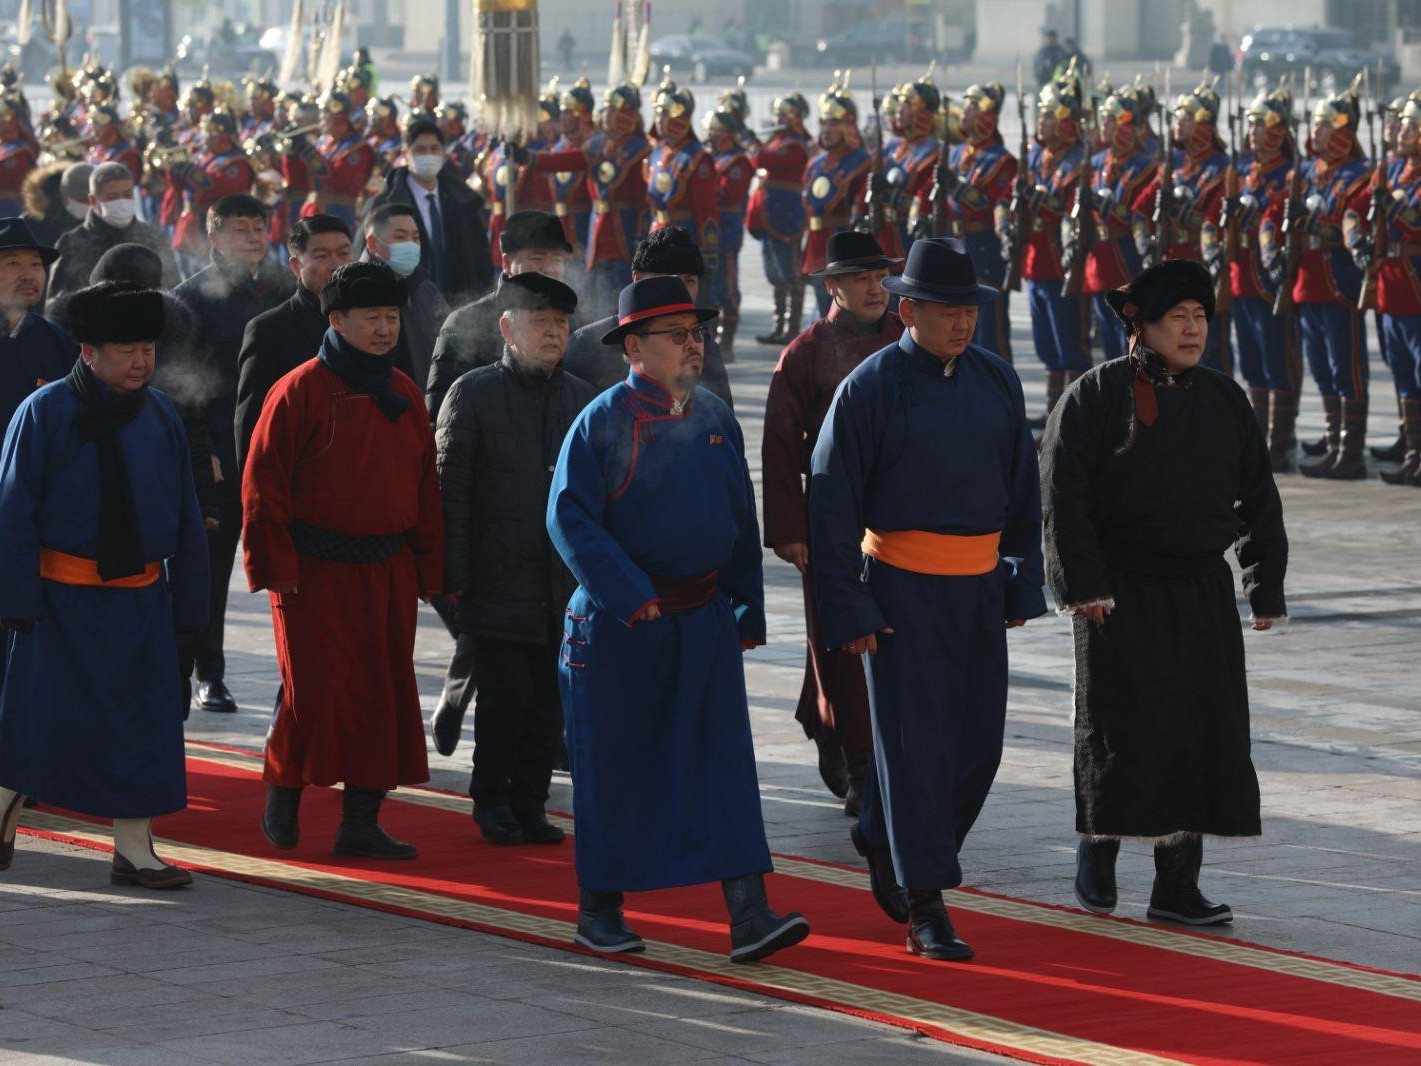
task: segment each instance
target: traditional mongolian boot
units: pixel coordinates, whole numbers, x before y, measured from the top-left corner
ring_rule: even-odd
[[[1250,386],[1247,391],[1255,417],[1261,430],[1266,437],[1269,432],[1269,422],[1270,390],[1266,387],[1258,387]]]
[[[909,908],[907,895],[897,881],[890,851],[886,848],[872,848],[866,841],[858,824],[851,828],[851,840],[855,849],[868,863],[872,893],[883,912],[895,923],[906,924],[909,919]]]
[[[266,805],[261,821],[263,835],[273,847],[283,850],[295,849],[299,839],[299,823],[298,819],[302,788],[276,786],[268,786]]]
[[[543,808],[540,806],[535,808],[511,807],[512,812],[520,830],[524,843],[548,845],[563,843],[566,834],[561,828],[550,823]]]
[[[872,756],[872,752],[845,748],[845,755],[848,778],[848,788],[844,806],[845,814],[856,819],[860,816],[863,804],[863,794],[868,763]]]
[[[378,815],[386,794],[386,790],[364,788],[346,784],[343,795],[343,816],[334,841],[333,850],[336,855],[377,859],[414,859],[418,855],[416,846],[391,838],[378,823]]]
[[[718,324],[717,338],[721,350],[723,362],[727,364],[735,363],[734,340],[738,327],[739,315],[722,314]]]
[[[166,863],[157,857],[153,849],[151,834],[151,818],[136,819],[113,819],[114,849],[111,871],[111,883],[117,885],[129,885],[152,889],[171,889],[191,885],[193,876],[186,870]]]
[[[1115,866],[1120,844],[1119,838],[1094,838],[1084,835],[1078,843],[1077,860],[1078,864],[1074,887],[1075,896],[1083,908],[1096,914],[1108,914],[1114,910],[1118,901],[1115,873]]]
[[[1398,394],[1398,407],[1401,421],[1400,421],[1398,438],[1390,445],[1380,448],[1374,447],[1370,449],[1371,456],[1378,461],[1389,462],[1403,462],[1407,450],[1405,402]]]
[[[1155,845],[1154,855],[1156,874],[1147,915],[1152,919],[1173,921],[1192,926],[1210,926],[1231,922],[1233,917],[1228,905],[1213,903],[1204,897],[1198,888],[1198,877],[1202,862],[1202,839],[1198,834],[1188,833]]]
[[[1343,480],[1363,480],[1367,475],[1365,456],[1365,440],[1368,412],[1368,401],[1343,398],[1342,403],[1342,424],[1339,453],[1335,462],[1315,475],[1326,479]]]
[[[1268,448],[1272,472],[1283,472],[1291,469],[1293,441],[1297,412],[1297,395],[1287,390],[1272,390],[1270,398],[1270,421],[1268,431]]]
[[[0,871],[8,869],[13,861],[16,830],[26,796],[6,789],[0,789]]]
[[[973,950],[957,936],[944,904],[941,891],[929,891],[909,890],[907,894],[910,914],[907,946],[910,953],[938,961],[961,961],[973,958]]]
[[[786,341],[786,333],[789,303],[789,287],[776,284],[773,291],[774,307],[771,333],[756,336],[757,343],[768,345],[783,345]]]
[[[642,952],[646,949],[643,939],[626,925],[621,909],[624,898],[622,892],[604,892],[580,887],[578,924],[574,942],[595,952],[606,954]]]
[[[803,314],[806,286],[802,281],[789,288],[789,296],[788,311],[786,321],[786,344],[800,334],[803,328]]]
[[[734,963],[747,963],[757,961],[803,940],[810,934],[809,922],[799,913],[794,912],[781,916],[772,911],[768,905],[762,873],[753,873],[723,880],[722,889],[730,920],[731,947],[730,960]]]
[[[1325,394],[1322,398],[1325,420],[1325,431],[1324,438],[1326,445],[1324,452],[1314,462],[1304,462],[1299,464],[1299,472],[1308,477],[1318,477],[1335,463],[1340,453],[1340,445],[1342,421],[1341,397]],[[1313,454],[1306,443],[1303,444],[1303,450],[1309,454]]]
[[[826,730],[815,735],[814,739],[818,753],[818,770],[824,784],[836,798],[843,799],[847,796],[850,785],[847,768],[845,751],[834,735]]]
[[[1379,475],[1385,483],[1393,485],[1421,485],[1421,399],[1407,399],[1402,401],[1402,409],[1407,447],[1401,466],[1394,472],[1383,472]]]

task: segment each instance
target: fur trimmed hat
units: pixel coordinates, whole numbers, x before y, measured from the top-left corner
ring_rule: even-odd
[[[347,311],[354,308],[385,307],[404,307],[408,299],[407,282],[386,264],[372,261],[358,261],[342,265],[335,270],[320,294],[321,314],[326,315],[333,311]]]
[[[166,316],[161,292],[127,281],[106,281],[75,292],[69,299],[68,313],[71,332],[78,341],[88,344],[156,342],[164,331]]]
[[[705,272],[705,264],[701,253],[688,231],[678,226],[668,226],[651,233],[638,244],[633,258],[632,269],[634,273],[703,276]]]
[[[1205,267],[1191,260],[1165,260],[1143,271],[1134,278],[1129,285],[1106,293],[1107,301],[1117,316],[1130,328],[1138,321],[1148,323],[1156,322],[1172,308],[1185,300],[1197,300],[1204,308],[1206,317],[1212,320],[1215,309],[1214,283]]]

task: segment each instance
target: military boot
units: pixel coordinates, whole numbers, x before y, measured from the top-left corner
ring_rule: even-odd
[[[623,896],[622,892],[606,892],[580,887],[578,925],[573,942],[601,954],[632,953],[645,951],[645,944],[641,937],[626,925],[622,912]]]
[[[747,963],[757,961],[805,939],[810,933],[809,923],[800,913],[794,912],[781,916],[772,911],[768,905],[762,873],[753,873],[723,880],[722,889],[730,919],[731,947],[730,960],[734,963]]]
[[[787,343],[786,332],[788,321],[789,297],[789,287],[776,284],[773,289],[774,307],[771,333],[756,336],[757,343],[769,345],[782,345]]]
[[[1252,408],[1260,429],[1266,437],[1269,431],[1270,390],[1266,387],[1258,387],[1250,386],[1247,390]]]
[[[927,891],[909,890],[908,898],[910,916],[907,946],[910,953],[939,961],[962,961],[973,958],[973,950],[957,936],[945,906],[941,891]]]
[[[1308,477],[1318,477],[1335,463],[1340,453],[1342,418],[1341,398],[1335,395],[1323,395],[1322,400],[1324,409],[1325,427],[1324,436],[1325,450],[1314,462],[1304,462],[1299,464],[1299,472]],[[1305,452],[1309,451],[1306,441],[1303,446]]]
[[[1407,444],[1407,449],[1400,466],[1396,471],[1380,473],[1380,477],[1385,483],[1393,485],[1421,485],[1421,399],[1406,399],[1402,401],[1403,426]]]
[[[299,808],[302,792],[300,787],[273,786],[268,787],[266,805],[261,821],[261,828],[264,836],[273,847],[283,850],[295,849],[299,841]]]
[[[1097,839],[1083,836],[1078,844],[1077,861],[1077,872],[1074,884],[1075,896],[1083,908],[1097,914],[1108,914],[1114,910],[1118,901],[1115,872],[1120,843],[1118,838]]]
[[[717,338],[721,351],[722,359],[725,364],[731,364],[735,362],[734,341],[738,326],[738,315],[727,314],[722,314],[717,329]]]
[[[1406,436],[1405,409],[1405,401],[1398,394],[1398,406],[1400,417],[1399,431],[1397,439],[1390,445],[1383,447],[1374,447],[1369,450],[1374,459],[1385,462],[1403,462],[1408,448]]]
[[[1202,862],[1202,838],[1197,834],[1189,833],[1168,842],[1156,843],[1154,852],[1156,876],[1147,913],[1150,919],[1174,921],[1193,926],[1209,926],[1232,922],[1232,911],[1227,905],[1213,903],[1203,896],[1198,886],[1198,877]]]
[[[1297,395],[1287,390],[1272,390],[1270,401],[1270,419],[1268,431],[1268,448],[1272,472],[1283,472],[1291,469],[1293,438],[1297,413]]]
[[[417,848],[413,845],[399,841],[388,835],[378,823],[380,808],[387,793],[382,789],[369,789],[346,784],[344,788],[342,818],[336,835],[333,850],[336,855],[377,859],[409,860],[417,857]]]
[[[803,314],[805,298],[806,286],[802,281],[790,287],[789,294],[788,314],[786,321],[786,343],[798,336],[803,328]]]
[[[1343,398],[1342,403],[1342,423],[1339,454],[1335,462],[1315,475],[1326,479],[1343,480],[1353,480],[1364,479],[1367,475],[1365,456],[1365,439],[1369,401]]]

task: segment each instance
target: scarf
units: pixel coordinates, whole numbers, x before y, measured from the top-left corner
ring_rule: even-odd
[[[1192,369],[1176,374],[1169,372],[1163,356],[1143,344],[1136,335],[1133,339],[1128,357],[1134,372],[1128,427],[1124,442],[1114,450],[1116,455],[1122,455],[1134,446],[1138,425],[1153,426],[1159,415],[1156,388],[1189,388],[1192,382]]]
[[[138,527],[138,516],[120,435],[121,429],[138,416],[146,404],[149,392],[146,386],[129,394],[117,395],[103,388],[80,358],[66,378],[66,384],[82,404],[73,423],[81,442],[95,444],[98,456],[100,495],[97,564],[100,578],[110,581],[143,573],[145,565]]]
[[[394,348],[384,356],[375,356],[354,347],[336,332],[334,328],[329,328],[323,340],[317,357],[357,393],[369,395],[384,415],[394,423],[410,406],[410,400],[391,389],[390,384],[394,366]]]

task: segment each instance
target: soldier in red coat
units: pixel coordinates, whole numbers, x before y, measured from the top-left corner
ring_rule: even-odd
[[[710,153],[695,134],[692,125],[695,98],[689,90],[679,88],[667,78],[658,89],[655,101],[657,142],[646,162],[647,199],[652,218],[651,232],[674,225],[687,230],[700,251],[708,273],[714,277],[719,269],[721,246],[720,220],[716,194],[718,182],[715,164]]]
[[[885,98],[885,104],[894,103],[894,124],[902,133],[891,140],[891,150],[885,145],[885,171],[875,192],[883,201],[883,224],[877,235],[879,242],[890,257],[902,258],[912,240],[910,224],[913,207],[933,186],[941,145],[935,131],[941,95],[929,74],[906,85],[896,93]]]
[[[372,99],[366,106],[367,130],[365,138],[375,155],[375,173],[381,181],[391,168],[403,162],[404,147],[400,125],[398,105],[393,97]]]
[[[502,269],[499,240],[511,202],[513,211],[534,210],[553,213],[553,195],[550,180],[533,161],[529,154],[547,151],[559,135],[560,102],[554,85],[540,98],[537,134],[527,145],[510,149],[504,141],[492,146],[485,157],[483,166],[484,186],[488,193],[491,209],[489,241],[494,271]]]
[[[97,167],[105,162],[119,162],[127,167],[136,183],[142,182],[143,168],[142,156],[137,146],[125,136],[123,123],[115,107],[111,105],[100,105],[91,109],[89,119],[93,133],[94,143],[88,152],[86,161]]]
[[[269,794],[261,828],[272,846],[286,850],[297,845],[299,802],[303,786],[344,784],[344,816],[333,846],[336,854],[385,859],[414,859],[415,847],[390,838],[378,825],[379,808],[388,790],[429,780],[422,717],[413,661],[418,601],[441,591],[443,582],[443,521],[433,436],[419,388],[393,365],[407,283],[385,264],[361,262],[338,267],[321,293],[321,308],[331,323],[317,354],[276,383],[255,428],[242,478],[245,566],[252,591],[267,590],[271,598],[278,659],[285,693],[267,742],[264,775]]]
[[[36,155],[33,140],[25,135],[23,116],[17,101],[10,97],[0,97],[0,217],[19,217],[23,210],[21,191],[25,180],[36,165]]]
[[[561,220],[569,243],[573,246],[584,271],[591,226],[592,201],[583,166],[555,172],[549,177],[554,197],[554,213]],[[579,150],[597,130],[594,114],[595,102],[588,79],[582,77],[562,96],[559,120],[561,135],[553,147],[554,152]]]
[[[249,193],[254,179],[252,166],[237,142],[237,122],[228,110],[215,110],[204,119],[201,151],[190,161],[177,161],[170,164],[170,174],[183,187],[184,209],[178,220],[173,240],[173,250],[189,258],[189,263],[205,260],[209,250],[206,234],[206,220],[208,209],[226,196]]]
[[[734,361],[733,344],[739,321],[740,291],[738,280],[738,261],[744,238],[747,202],[753,171],[744,147],[745,129],[737,113],[727,108],[721,108],[707,116],[708,139],[715,169],[720,247],[719,267],[711,276],[711,306],[720,308],[722,313],[718,321],[718,340],[726,363]]]
[[[831,301],[826,284],[814,274],[825,267],[828,240],[833,233],[851,225],[854,204],[862,202],[872,161],[869,153],[863,146],[857,123],[857,107],[849,91],[836,80],[819,99],[819,152],[807,165],[801,185],[809,231],[800,272],[815,278],[814,287],[820,316],[827,315]]]
[[[830,403],[841,381],[868,356],[898,340],[905,327],[890,309],[882,283],[896,264],[869,234],[845,230],[829,238],[827,266],[820,272],[833,297],[829,314],[791,341],[782,353],[769,385],[762,440],[764,541],[781,559],[796,567],[802,576],[808,644],[805,673],[795,717],[818,748],[821,777],[834,794],[845,799],[848,813],[856,815],[873,740],[862,664],[858,657],[827,649],[822,638],[809,558],[807,483],[812,453]]]
[[[273,131],[276,125],[276,100],[280,88],[268,76],[245,80],[248,94],[248,111],[242,123],[242,137],[244,141]]]
[[[761,243],[762,263],[774,295],[774,314],[771,332],[756,338],[759,343],[783,345],[800,331],[805,283],[800,267],[806,220],[802,199],[804,171],[808,163],[811,142],[804,125],[810,107],[802,94],[795,92],[775,99],[772,105],[774,127],[756,149],[751,161],[759,181],[750,194],[746,228]]]
[[[352,98],[342,93],[330,93],[321,100],[323,138],[303,157],[314,186],[313,194],[301,212],[302,217],[320,213],[334,215],[355,231],[358,215],[357,208],[375,166],[375,155],[356,127],[357,112]]]

